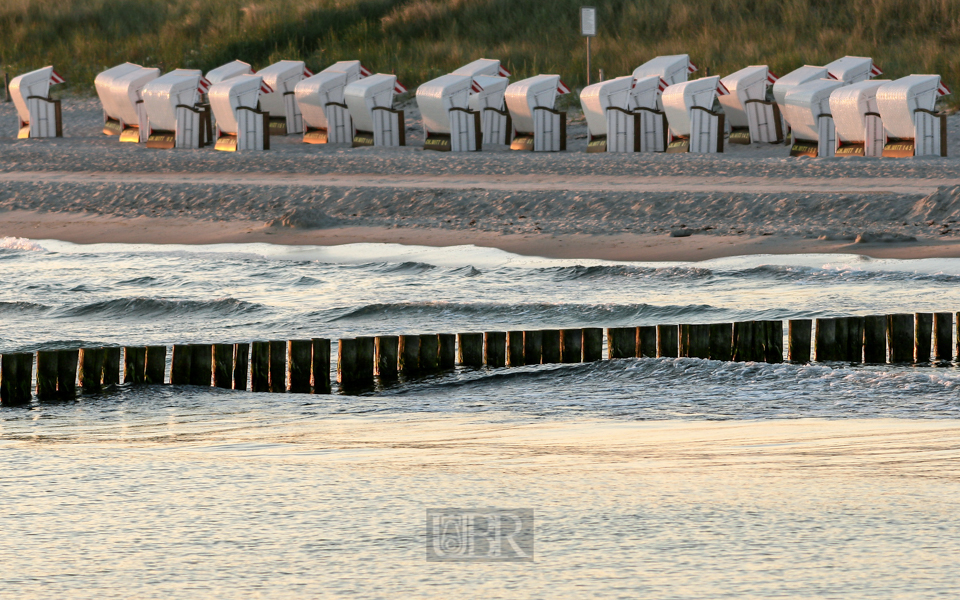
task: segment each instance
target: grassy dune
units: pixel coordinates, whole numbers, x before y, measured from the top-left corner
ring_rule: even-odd
[[[585,84],[585,46],[578,29],[580,0],[4,0],[0,5],[0,67],[14,74],[53,63],[75,90],[89,90],[97,72],[126,60],[167,69],[178,67],[209,69],[238,57],[259,68],[279,59],[303,59],[315,70],[338,60],[358,58],[374,71],[393,72],[410,88],[480,56],[500,58],[517,78],[539,73],[558,73],[574,87]],[[781,75],[803,64],[822,64],[844,54],[872,56],[891,79],[911,73],[940,73],[960,97],[960,0],[607,0],[598,2],[599,35],[593,42],[593,66],[609,77],[627,74],[637,65],[658,54],[687,52],[703,72],[726,74],[748,64],[766,64]]]

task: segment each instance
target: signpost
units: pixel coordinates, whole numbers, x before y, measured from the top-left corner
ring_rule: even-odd
[[[596,35],[596,7],[583,6],[581,9],[581,34],[586,38],[587,54],[587,78],[586,83],[590,86],[591,78],[591,58],[590,39]]]

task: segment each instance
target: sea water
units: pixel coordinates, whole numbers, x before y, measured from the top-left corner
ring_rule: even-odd
[[[680,358],[455,371],[380,387],[358,396],[270,395],[183,386],[120,387],[100,395],[0,410],[2,590],[20,597],[413,597],[886,598],[953,597],[957,594],[960,372],[951,364],[907,366],[752,364]],[[960,306],[960,259],[878,260],[852,255],[757,256],[668,264],[530,258],[473,246],[437,248],[365,243],[325,248],[239,244],[211,246],[85,245],[8,238],[0,242],[0,353],[97,345],[205,343],[386,334],[718,322],[957,310]],[[434,564],[424,561],[424,510],[439,506],[532,507],[537,519],[536,561],[516,564]]]

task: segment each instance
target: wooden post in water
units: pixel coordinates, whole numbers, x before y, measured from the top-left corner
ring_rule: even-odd
[[[57,386],[58,396],[62,399],[72,399],[76,397],[76,385],[79,356],[79,349],[57,350]]]
[[[914,314],[894,314],[887,316],[887,337],[891,363],[912,363],[914,358]]]
[[[836,353],[836,319],[824,318],[816,318],[815,345],[815,354],[817,362],[833,361],[837,360]]]
[[[810,362],[811,355],[812,319],[798,319],[796,320],[790,320],[788,326],[788,354],[790,362],[799,363],[806,363]]]
[[[953,357],[952,338],[953,315],[950,313],[935,313],[933,327],[934,349],[934,358],[939,361],[951,361]]]
[[[144,383],[146,356],[146,347],[134,347],[126,346],[124,349],[124,383],[127,384],[139,385]]]
[[[377,336],[375,339],[375,374],[382,382],[394,381],[398,378],[399,352],[399,336]]]
[[[312,360],[313,394],[330,394],[332,390],[330,375],[331,353],[331,340],[322,338],[315,338],[311,340],[312,344]]]
[[[338,342],[337,381],[342,389],[357,385],[357,344],[355,339],[341,338]]]
[[[560,329],[560,359],[561,363],[577,363],[582,362],[582,353],[583,329]]]
[[[203,387],[210,387],[212,382],[213,360],[213,351],[212,344],[193,344],[191,346],[193,359],[192,360],[190,377],[191,385]]]
[[[678,325],[657,325],[657,357],[679,357],[679,329]]]
[[[57,394],[57,378],[58,352],[54,350],[50,350],[44,351],[42,350],[37,352],[37,378],[36,395],[39,400],[46,400],[56,398]]]
[[[735,322],[733,325],[733,360],[737,362],[745,362],[754,361],[753,352],[754,342],[753,337],[754,331],[752,326],[752,322]]]
[[[641,326],[637,328],[637,357],[650,358],[654,358],[658,356],[658,330],[657,326]]]
[[[835,340],[834,360],[843,361],[848,361],[848,341],[849,333],[847,317],[834,318]]]
[[[708,325],[709,345],[709,358],[714,360],[723,361],[731,361],[733,352],[733,327],[732,323],[716,323]]]
[[[638,355],[637,348],[638,336],[636,327],[622,327],[618,328],[607,328],[608,359],[634,358]]]
[[[361,336],[356,338],[357,350],[357,362],[359,383],[364,386],[371,386],[374,382],[374,369],[375,341],[374,337],[366,336]]]
[[[268,341],[253,341],[251,344],[251,391],[261,393],[269,392],[270,388],[269,383],[270,346]]]
[[[294,393],[311,393],[312,340],[306,339],[304,340],[289,340],[287,344],[289,385],[289,392]]]
[[[783,362],[783,322],[780,320],[762,322],[764,337],[764,355],[763,359],[765,362],[775,364]]]
[[[582,358],[583,362],[593,362],[602,360],[603,336],[603,328],[583,328],[582,339]]]
[[[102,348],[81,348],[80,353],[80,370],[79,374],[82,391],[86,394],[93,394],[102,392],[102,379],[103,357]]]
[[[865,317],[859,316],[847,317],[847,360],[853,363],[863,363],[863,358]]]
[[[506,345],[507,349],[506,353],[507,365],[511,367],[516,367],[525,365],[524,347],[524,331],[507,331]]]
[[[191,374],[193,359],[193,351],[190,345],[182,344],[175,344],[172,349],[171,366],[171,385],[189,385],[191,380]]]
[[[105,386],[115,386],[120,384],[120,364],[121,348],[117,346],[103,348],[103,360],[102,383]]]
[[[427,373],[431,373],[439,371],[439,335],[435,334],[420,334],[419,365],[421,371]]]
[[[270,340],[269,345],[269,389],[271,393],[285,393],[287,385],[286,382],[286,342],[279,340]]]
[[[399,371],[406,376],[412,376],[419,372],[420,348],[421,339],[419,335],[399,335]]]
[[[687,356],[694,358],[708,359],[710,356],[710,325],[706,324],[694,324],[688,326],[687,345]]]
[[[915,313],[915,362],[920,363],[926,363],[931,361],[931,347],[933,327],[933,313]]]
[[[213,357],[213,386],[222,389],[232,389],[233,383],[233,356],[234,348],[232,344],[214,344],[212,349]]]
[[[524,348],[524,364],[529,365],[541,364],[542,358],[542,332],[538,330],[528,330],[523,332]]]
[[[561,334],[560,330],[552,329],[548,330],[541,330],[541,358],[542,364],[553,364],[561,362],[561,342],[560,340]]]
[[[506,366],[506,332],[484,332],[484,345],[485,363],[488,367],[499,368]]]
[[[455,334],[443,333],[438,334],[439,346],[439,352],[440,368],[443,370],[451,370],[455,368],[456,362],[456,338]]]
[[[483,333],[459,333],[457,336],[457,363],[464,366],[479,368],[483,366]]]
[[[233,390],[246,391],[247,387],[249,371],[249,357],[250,343],[236,343],[234,347]]]
[[[887,362],[887,337],[886,333],[887,321],[885,316],[875,316],[863,316],[863,359],[864,363],[873,364],[882,364]]]
[[[145,356],[144,383],[151,385],[163,385],[165,382],[166,360],[166,345],[159,345],[157,346],[147,346]]]
[[[0,404],[9,405],[16,405],[29,403],[31,399],[31,387],[33,355],[28,353],[7,353],[0,356]]]

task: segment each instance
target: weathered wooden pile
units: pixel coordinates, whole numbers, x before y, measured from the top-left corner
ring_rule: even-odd
[[[331,339],[311,339],[225,344],[186,344],[172,345],[167,378],[167,346],[100,347],[3,354],[0,358],[0,403],[11,405],[30,403],[34,388],[37,400],[75,399],[79,387],[83,394],[95,394],[122,382],[133,385],[190,385],[278,393],[331,393]],[[340,392],[364,391],[376,384],[435,373],[461,366],[499,368],[541,364],[591,362],[603,359],[604,333],[601,327],[449,334],[394,335],[339,339],[336,376]],[[918,313],[874,316],[789,320],[787,360],[799,363],[810,362],[812,350],[817,362],[840,361],[851,363],[922,363],[960,359],[954,352],[954,313]],[[783,363],[784,320],[727,323],[668,325],[608,328],[606,332],[607,359],[686,357],[727,361]],[[960,329],[956,336],[960,350]]]

